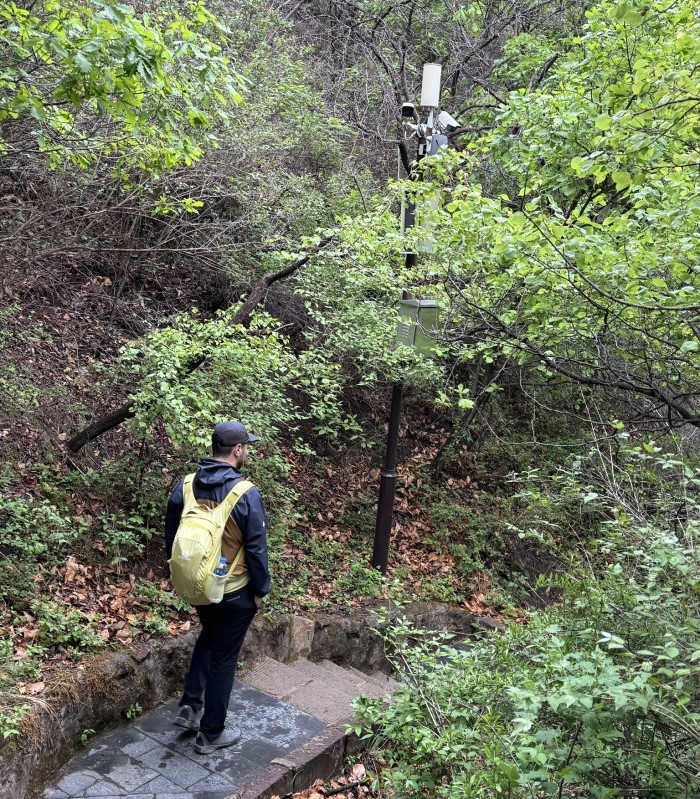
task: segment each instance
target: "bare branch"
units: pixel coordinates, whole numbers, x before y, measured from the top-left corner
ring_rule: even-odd
[[[335,240],[332,236],[323,239],[311,252],[280,269],[266,274],[257,281],[247,299],[231,320],[233,324],[246,324],[255,308],[263,301],[271,285],[278,281],[290,276]],[[67,449],[72,453],[77,453],[84,445],[105,433],[117,427],[134,415],[134,401],[129,401],[120,408],[104,416],[75,435],[66,444]],[[189,374],[204,365],[207,359],[205,355],[200,358],[188,364],[183,374]]]

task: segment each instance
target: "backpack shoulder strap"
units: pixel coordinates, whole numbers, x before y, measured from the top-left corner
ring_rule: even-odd
[[[225,518],[227,519],[240,498],[255,485],[251,481],[239,480],[233,487],[220,507],[227,505],[227,509]],[[241,545],[227,572],[227,578],[231,575],[243,556],[245,547]]]
[[[225,504],[227,508],[226,519],[230,515],[238,501],[254,484],[252,482],[244,480],[239,480],[233,487],[221,504],[222,508]]]
[[[183,481],[183,498],[184,504],[183,511],[183,515],[189,511],[192,507],[197,505],[196,499],[193,492],[193,483],[196,473],[193,473],[186,475]]]

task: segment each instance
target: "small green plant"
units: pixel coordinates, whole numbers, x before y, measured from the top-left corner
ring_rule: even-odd
[[[11,608],[25,609],[37,590],[36,576],[44,566],[58,565],[72,549],[84,529],[84,525],[45,500],[38,500],[30,497],[9,499],[0,497],[0,559],[2,563],[0,570],[0,595]]]
[[[444,603],[453,603],[462,601],[463,597],[455,589],[452,576],[447,575],[437,578],[429,577],[421,579],[421,586],[423,594],[426,599]]]
[[[99,515],[102,533],[102,542],[105,553],[111,556],[111,564],[120,567],[128,561],[130,555],[143,553],[145,543],[153,536],[153,530],[147,527],[141,515],[121,513],[103,514]]]
[[[38,642],[41,646],[52,647],[61,645],[76,651],[93,651],[105,645],[105,640],[95,632],[95,620],[75,610],[70,609],[68,604],[58,599],[36,599],[30,605],[38,626]]]
[[[44,501],[38,501],[32,498],[5,499],[0,496],[0,547],[4,553],[33,559],[38,557],[50,563],[59,562],[63,555],[81,533],[84,526],[69,516],[62,514],[52,505]]]
[[[146,616],[140,621],[141,628],[146,632],[153,635],[166,635],[169,631],[168,621],[154,613]]]
[[[95,730],[91,728],[83,730],[80,736],[80,742],[83,747],[87,746],[88,743],[91,737],[95,734]]]
[[[410,574],[406,567],[398,567],[392,579],[383,578],[382,585],[382,596],[389,600],[394,605],[400,608],[409,602],[411,597],[407,588],[409,581],[408,579]]]
[[[0,389],[3,399],[3,410],[15,417],[30,413],[40,405],[41,399],[41,389],[18,372],[17,368],[11,365],[4,365],[0,370]]]
[[[357,561],[351,564],[350,570],[341,575],[335,582],[335,596],[339,601],[343,601],[352,596],[377,597],[381,596],[384,579],[379,570],[368,567],[361,562]]]
[[[25,656],[15,660],[13,642],[9,637],[0,640],[0,692],[11,690],[20,681],[33,681],[37,679],[41,671],[41,658],[46,650],[43,646],[36,644],[27,644],[23,646]],[[17,617],[10,614],[0,614],[0,625],[7,626],[17,623]]]
[[[4,741],[13,736],[18,735],[20,731],[20,726],[22,721],[29,709],[29,704],[15,705],[11,707],[7,707],[0,709],[0,733]]]
[[[134,594],[150,600],[155,612],[166,611],[171,609],[179,611],[187,611],[191,609],[191,605],[185,600],[181,599],[171,591],[167,591],[152,583],[141,580],[135,583],[133,591]]]
[[[131,720],[141,715],[143,711],[143,707],[138,703],[133,703],[126,709],[125,714],[126,718]]]

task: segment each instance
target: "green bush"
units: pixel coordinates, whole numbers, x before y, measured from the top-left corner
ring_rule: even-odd
[[[141,439],[150,439],[155,422],[160,422],[174,445],[196,451],[209,445],[210,431],[214,421],[231,416],[231,385],[236,387],[236,407],[245,408],[244,419],[251,430],[264,430],[266,448],[283,438],[295,441],[299,449],[311,451],[298,434],[301,423],[308,423],[319,435],[332,440],[342,435],[360,438],[361,430],[354,419],[345,413],[342,402],[342,391],[346,381],[337,364],[317,351],[295,354],[287,339],[278,332],[276,320],[261,312],[254,315],[248,328],[233,322],[237,308],[219,312],[214,319],[202,320],[196,310],[173,319],[171,326],[151,333],[138,347],[125,348],[121,360],[141,380],[140,389],[134,396],[135,412],[129,428]],[[190,372],[188,364],[205,361],[201,368]]]
[[[700,793],[700,593],[698,480],[694,463],[650,444],[632,447],[624,438],[615,444],[617,459],[599,450],[562,468],[558,479],[530,493],[543,499],[597,506],[599,539],[587,542],[571,556],[567,573],[553,581],[564,594],[560,605],[532,615],[527,626],[510,626],[505,633],[473,642],[467,652],[453,647],[448,637],[417,631],[404,621],[383,632],[403,684],[389,708],[371,700],[360,702],[357,709],[366,729],[375,730],[390,766],[383,774],[386,785],[396,796],[430,795],[447,799],[546,796],[617,797],[627,795],[691,797]],[[542,525],[541,542],[558,536]]]
[[[146,543],[153,536],[153,531],[146,526],[143,517],[137,514],[130,514],[123,512],[111,514],[100,514],[98,518],[101,526],[102,544],[106,553],[110,556],[112,565],[120,566],[129,561],[129,555],[142,554]]]
[[[59,512],[56,507],[44,501],[38,501],[32,498],[5,499],[0,496],[0,551],[7,557],[11,555],[20,558],[38,558],[45,562],[54,563],[61,560],[83,529],[82,525],[68,515]]]
[[[141,581],[137,581],[134,586],[133,594],[148,600],[155,613],[161,615],[166,614],[172,610],[183,611],[187,611],[191,609],[190,603],[185,600],[179,598],[174,592],[164,590],[152,583]]]
[[[425,599],[446,603],[457,603],[463,601],[464,597],[456,590],[453,578],[450,574],[440,577],[424,577],[421,581],[421,587],[422,593]]]
[[[20,724],[31,707],[27,704],[17,705],[4,707],[0,707],[0,731],[3,741],[20,733]]]

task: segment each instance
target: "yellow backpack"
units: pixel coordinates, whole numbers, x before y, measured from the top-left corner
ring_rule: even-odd
[[[172,554],[169,561],[171,581],[176,592],[180,597],[194,605],[209,605],[212,596],[216,595],[214,570],[219,566],[223,533],[226,523],[238,500],[254,485],[250,482],[241,479],[231,490],[222,503],[213,508],[200,505],[194,496],[192,485],[195,473],[185,476],[183,483],[184,507],[173,545]],[[244,551],[242,545],[226,574],[227,579],[239,563]]]

